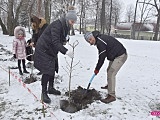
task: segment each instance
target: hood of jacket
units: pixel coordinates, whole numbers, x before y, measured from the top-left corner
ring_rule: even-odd
[[[18,33],[20,30],[23,31],[23,35],[25,35],[22,37],[26,37],[25,29],[23,27],[19,26],[15,27],[14,31],[14,35],[17,39],[18,37]]]
[[[41,28],[47,23],[45,19],[41,17],[39,18],[41,22],[40,21],[39,28]]]

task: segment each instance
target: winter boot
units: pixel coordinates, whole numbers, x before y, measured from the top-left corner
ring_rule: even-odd
[[[42,75],[42,79],[41,83],[42,87],[42,96],[41,97],[43,102],[47,103],[51,103],[51,100],[47,94],[47,84],[49,80],[48,77],[48,75],[44,75],[46,74]]]
[[[23,67],[23,73],[29,73],[26,69],[25,62],[24,58],[22,61]]]
[[[18,64],[19,74],[22,75],[23,75],[21,68],[21,60],[18,60]]]
[[[61,92],[57,90],[53,87],[54,80],[54,76],[50,78],[49,81],[48,93],[51,94],[57,95],[61,95]]]
[[[46,92],[42,92],[42,93],[41,97],[43,98],[41,98],[43,102],[47,103],[51,103],[51,100],[47,94],[47,90]]]
[[[108,85],[105,86],[100,88],[103,89],[108,89]]]
[[[22,75],[23,75],[21,68],[20,70],[19,68],[19,74]]]
[[[24,73],[29,73],[25,68],[23,72]]]
[[[116,98],[114,96],[108,95],[108,97],[104,99],[101,99],[100,101],[107,104],[111,102],[116,101]]]
[[[48,93],[51,94],[57,95],[61,95],[61,92],[52,87],[49,87],[48,89]]]

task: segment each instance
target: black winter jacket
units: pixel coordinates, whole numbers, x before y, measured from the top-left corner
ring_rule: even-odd
[[[102,66],[106,57],[107,57],[108,60],[113,61],[114,61],[115,58],[125,53],[126,53],[126,49],[125,48],[118,40],[111,36],[100,34],[98,33],[100,32],[94,32],[96,31],[92,32],[94,37],[96,38],[96,44],[95,44],[97,47],[99,53],[99,57],[98,62],[95,69],[97,70],[101,70],[100,69]]]
[[[63,54],[66,54],[67,49],[63,46],[63,43],[66,42],[66,37],[70,29],[70,28],[67,23],[64,17],[53,22],[47,27],[38,40],[35,48],[34,59],[34,64],[35,68],[36,68],[44,74],[48,74],[49,75],[54,76],[56,68],[55,63],[56,65],[57,55],[59,51]]]
[[[47,22],[46,25],[45,23],[41,29],[40,27],[37,34],[35,31],[36,30],[33,30],[32,41],[34,44],[35,46],[36,44],[38,40],[38,39],[41,35],[48,25]]]

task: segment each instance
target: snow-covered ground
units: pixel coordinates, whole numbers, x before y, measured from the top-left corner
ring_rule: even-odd
[[[158,120],[159,118],[151,115],[152,111],[156,110],[156,105],[160,104],[160,41],[143,41],[123,39],[117,38],[126,47],[128,54],[128,58],[126,62],[117,75],[116,85],[116,89],[117,101],[107,104],[105,104],[99,101],[96,101],[90,104],[88,108],[81,110],[75,113],[67,113],[61,110],[59,102],[64,99],[69,99],[64,94],[69,88],[69,79],[67,74],[65,70],[67,64],[65,60],[65,56],[69,64],[71,59],[66,56],[59,53],[59,73],[57,74],[58,78],[55,83],[55,88],[61,91],[62,95],[61,96],[49,95],[52,101],[51,104],[45,104],[46,109],[45,118],[43,115],[42,110],[42,105],[40,101],[41,95],[41,84],[40,80],[33,83],[24,85],[19,81],[24,79],[17,74],[19,70],[15,69],[11,69],[12,73],[10,77],[11,82],[9,87],[9,80],[8,67],[14,66],[18,65],[16,61],[9,61],[12,56],[12,54],[8,54],[2,50],[0,50],[0,119],[5,120],[20,120],[25,119],[32,120],[36,120],[40,119],[45,120]],[[75,53],[74,64],[79,63],[79,64],[75,66],[75,69],[72,74],[73,74],[71,85],[71,90],[77,89],[78,85],[86,88],[91,77],[98,59],[98,55],[97,50],[95,46],[91,46],[84,40],[83,36],[77,33],[75,36],[71,36],[71,44],[77,40],[78,40],[79,44],[75,49]],[[102,90],[100,87],[106,85],[106,71],[108,64],[107,58],[99,73],[94,79],[90,87],[90,88],[94,88],[101,93],[102,97],[105,97],[107,94],[107,90]],[[0,33],[0,44],[0,48],[3,48],[12,52],[12,41],[14,37],[5,36]],[[27,40],[32,36],[27,33]],[[34,69],[33,73],[35,74],[39,72],[35,69]],[[66,45],[67,48],[71,49],[70,45]],[[26,70],[31,71],[29,68]],[[8,61],[4,61],[7,59]],[[160,112],[160,106],[159,109]]]

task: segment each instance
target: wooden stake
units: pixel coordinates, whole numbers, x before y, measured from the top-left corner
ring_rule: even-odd
[[[10,85],[10,66],[9,68],[9,87]]]

